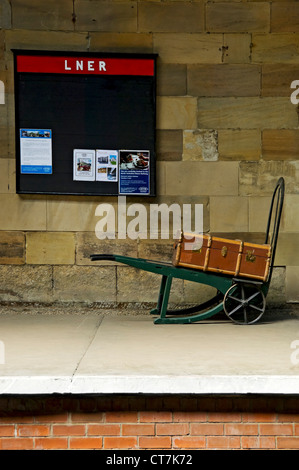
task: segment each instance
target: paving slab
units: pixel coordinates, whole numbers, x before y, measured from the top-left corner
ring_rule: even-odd
[[[118,393],[217,394],[299,394],[299,320],[297,316],[283,316],[253,325],[241,326],[228,321],[208,321],[184,325],[155,325],[150,314],[130,315],[114,315],[97,313],[45,315],[20,314],[12,312],[0,316],[0,394],[109,394]]]

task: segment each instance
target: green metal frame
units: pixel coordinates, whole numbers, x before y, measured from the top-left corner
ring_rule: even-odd
[[[270,243],[272,248],[272,256],[268,279],[266,282],[251,280],[244,278],[239,278],[211,272],[174,266],[170,263],[166,263],[120,255],[100,254],[94,254],[90,256],[92,261],[105,260],[113,261],[128,265],[132,267],[160,275],[162,276],[156,308],[152,309],[150,313],[159,317],[153,322],[156,324],[183,324],[197,322],[211,317],[220,312],[224,309],[225,295],[232,286],[239,283],[246,285],[255,285],[262,293],[266,297],[268,292],[271,280],[282,209],[284,196],[284,179],[280,178],[273,193],[266,232],[265,243]],[[208,301],[195,306],[174,310],[169,310],[168,306],[172,283],[174,278],[186,280],[201,284],[209,285],[217,289],[217,294]],[[274,214],[274,224],[272,220],[272,214]]]

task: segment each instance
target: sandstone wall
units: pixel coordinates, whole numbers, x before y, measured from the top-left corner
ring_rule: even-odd
[[[80,0],[12,0],[0,0],[0,82],[5,91],[0,110],[0,301],[25,301],[30,302],[75,301],[113,303],[154,301],[160,278],[123,266],[88,261],[91,252],[121,253],[155,259],[169,259],[172,251],[172,240],[100,240],[95,236],[96,208],[102,201],[111,204],[117,209],[117,198],[60,196],[21,196],[15,193],[15,179],[13,49],[157,53],[157,197],[151,200],[137,199],[148,207],[152,203],[204,204],[204,229],[218,234],[262,242],[266,224],[270,194],[278,177],[285,176],[286,198],[274,276],[269,299],[276,303],[297,302],[299,298],[297,283],[299,276],[299,217],[298,106],[291,102],[291,82],[299,79],[299,3],[295,1],[238,1]],[[175,302],[194,302],[208,295],[208,289],[177,281],[171,298]],[[129,203],[136,202],[134,198],[127,198]]]

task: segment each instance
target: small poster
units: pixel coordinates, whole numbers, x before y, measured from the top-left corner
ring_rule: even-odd
[[[52,174],[52,131],[49,129],[20,129],[20,158],[21,174]]]
[[[120,150],[119,155],[119,194],[150,194],[150,150]]]
[[[73,179],[76,181],[95,181],[95,150],[91,149],[75,149],[73,152]]]
[[[96,180],[103,182],[118,182],[118,150],[96,150]]]

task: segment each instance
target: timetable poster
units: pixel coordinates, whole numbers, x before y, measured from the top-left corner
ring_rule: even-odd
[[[120,150],[119,155],[119,194],[123,194],[142,195],[150,193],[150,150]]]
[[[21,173],[26,174],[52,174],[52,131],[48,129],[20,129],[20,159]]]

